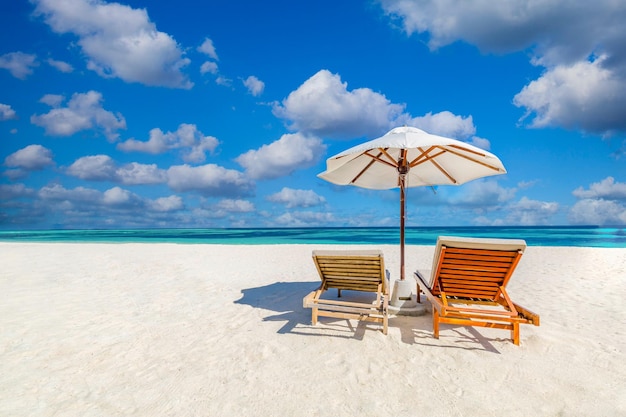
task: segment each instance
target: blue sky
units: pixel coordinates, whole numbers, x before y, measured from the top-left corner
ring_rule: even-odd
[[[561,0],[492,2],[464,0],[296,1],[179,1],[13,0],[0,4],[0,229],[75,228],[366,226],[396,226],[399,221],[398,190],[374,191],[332,185],[318,178],[327,158],[361,142],[379,137],[394,127],[408,125],[475,144],[499,156],[509,173],[453,187],[412,188],[408,191],[407,226],[504,225],[625,225],[626,213],[626,3],[604,0],[587,3]]]

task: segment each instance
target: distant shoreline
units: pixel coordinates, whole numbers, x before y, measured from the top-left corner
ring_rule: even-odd
[[[52,242],[137,243],[176,243],[199,244],[254,245],[273,244],[353,244],[357,245],[378,244],[387,244],[391,245],[399,243],[399,228],[390,227],[341,227],[257,228],[131,229],[62,229],[40,230],[8,230],[0,231],[0,242]],[[576,226],[469,226],[439,227],[429,226],[427,227],[407,227],[406,232],[406,245],[434,245],[438,236],[444,235],[478,237],[524,239],[529,246],[568,247],[593,247],[626,248],[626,227]]]

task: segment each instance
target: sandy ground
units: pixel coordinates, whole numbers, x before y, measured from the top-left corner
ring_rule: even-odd
[[[0,416],[510,416],[626,416],[626,249],[564,248],[529,247],[508,287],[512,300],[541,315],[541,326],[521,326],[521,346],[511,344],[509,331],[442,325],[440,340],[433,339],[431,316],[391,318],[387,337],[377,324],[322,318],[318,326],[310,326],[310,310],[302,309],[302,298],[320,283],[310,255],[313,249],[375,248],[371,246],[293,245],[243,246],[152,244],[64,244],[0,243]],[[407,278],[413,269],[431,266],[433,246],[407,247]],[[398,277],[399,248],[387,245],[374,247],[382,250],[393,280]]]

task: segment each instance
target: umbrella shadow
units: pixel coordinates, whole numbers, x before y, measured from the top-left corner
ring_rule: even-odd
[[[349,320],[329,318],[325,317],[320,319],[319,332],[313,332],[317,327],[311,325],[311,310],[303,308],[302,301],[305,296],[319,287],[319,282],[276,282],[265,286],[243,289],[241,298],[234,302],[240,304],[276,313],[263,317],[263,322],[284,322],[284,325],[276,332],[280,334],[289,333],[310,336],[316,336],[325,335],[343,338],[362,339],[367,330],[372,330],[376,328],[360,321],[354,326]],[[299,331],[298,328],[306,328],[307,332]],[[352,292],[343,291],[344,296]],[[329,329],[333,334],[327,333]]]

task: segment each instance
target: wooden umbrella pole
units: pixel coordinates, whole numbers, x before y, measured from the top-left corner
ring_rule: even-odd
[[[401,174],[400,179],[400,239],[400,280],[405,280],[405,176]]]
[[[408,162],[406,158],[407,154],[407,150],[402,148],[398,164],[398,168],[400,192],[400,244],[400,279],[402,282],[405,278],[405,196],[406,176],[408,173],[410,166],[406,163]]]

